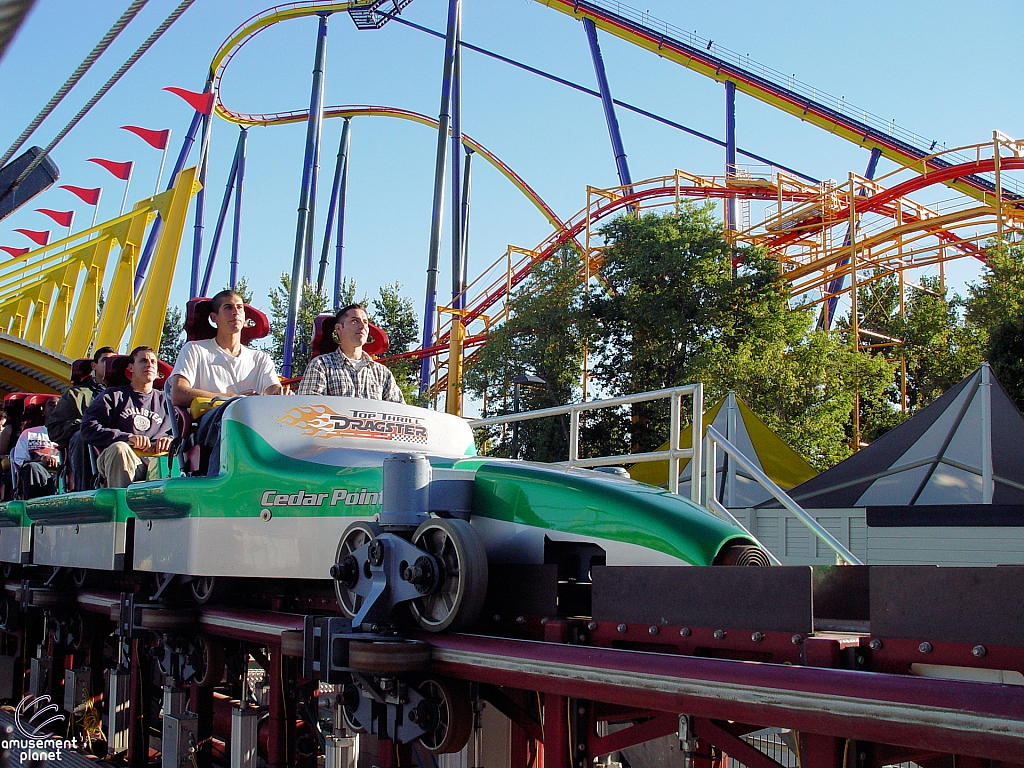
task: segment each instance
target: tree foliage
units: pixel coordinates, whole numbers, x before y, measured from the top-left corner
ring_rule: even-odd
[[[419,361],[408,359],[397,360],[388,358],[411,350],[419,344],[419,327],[414,306],[412,300],[401,294],[401,283],[397,280],[393,283],[380,285],[377,297],[373,299],[369,314],[372,322],[383,330],[389,337],[390,347],[384,361],[391,370],[407,402],[414,403],[419,402],[418,385]]]
[[[159,358],[173,365],[184,342],[183,314],[180,308],[173,306],[169,306],[167,311],[162,329],[159,347]]]
[[[996,375],[1018,407],[1024,411],[1024,306],[1024,248],[1020,244],[1001,248],[990,248],[987,253],[986,267],[979,281],[968,286],[969,297],[966,316],[974,326],[976,343],[983,349]]]
[[[292,375],[297,375],[304,371],[309,359],[314,319],[328,307],[328,299],[326,295],[317,291],[316,287],[310,283],[303,283],[301,290],[301,303],[298,314],[294,338],[292,365]],[[290,293],[290,275],[282,271],[279,286],[271,289],[269,294],[270,306],[270,330],[269,343],[265,349],[274,361],[278,371],[282,370],[283,365]]]
[[[703,382],[706,407],[733,389],[773,429],[818,467],[827,467],[850,453],[851,417],[856,399],[881,402],[894,370],[890,360],[857,355],[841,332],[813,331],[811,313],[792,311],[775,263],[755,250],[744,251],[734,272],[731,251],[710,206],[684,205],[679,214],[620,217],[604,227],[603,285],[582,286],[579,257],[570,249],[540,266],[511,300],[510,320],[492,332],[476,366],[466,374],[467,389],[482,398],[487,393],[486,415],[511,412],[514,376],[526,374],[541,376],[549,385],[520,389],[523,410],[580,400],[580,369],[588,359],[599,395],[619,395]],[[582,434],[582,452],[610,454],[652,450],[668,438],[668,404],[643,404],[588,420]],[[519,428],[528,459],[566,458],[563,424],[527,422]],[[496,441],[495,452],[508,454],[510,440],[507,432]]]
[[[588,293],[580,278],[582,261],[573,248],[565,248],[555,257],[539,265],[509,301],[509,320],[491,332],[476,362],[466,370],[463,380],[466,391],[484,400],[483,414],[498,415],[514,412],[515,377],[526,376],[540,377],[544,384],[519,384],[519,410],[534,410],[575,401],[581,397],[580,372],[587,346],[594,336],[595,321],[588,309]],[[542,461],[558,461],[567,458],[567,434],[564,419],[546,419],[523,423],[519,428],[519,443],[524,449],[520,457]],[[512,430],[499,430],[488,436],[492,441],[490,452],[500,455],[511,455]]]

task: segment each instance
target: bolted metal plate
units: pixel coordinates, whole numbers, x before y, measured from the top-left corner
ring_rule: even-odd
[[[871,566],[870,590],[872,635],[882,637],[974,644],[1024,646],[1024,566],[971,567],[901,566]]]
[[[811,567],[807,566],[745,567],[704,566],[682,567],[599,567],[593,569],[593,618],[597,621],[802,633],[811,633],[812,627]]]

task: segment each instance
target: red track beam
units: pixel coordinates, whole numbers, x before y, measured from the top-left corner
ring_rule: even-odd
[[[420,636],[433,644],[433,671],[463,679],[603,702],[765,726],[787,727],[807,733],[938,750],[943,752],[1018,762],[1024,751],[1024,688],[853,671],[788,666],[461,635]]]

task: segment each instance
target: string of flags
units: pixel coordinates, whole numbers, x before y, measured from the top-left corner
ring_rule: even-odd
[[[153,195],[158,194],[170,141],[171,129],[152,129],[131,125],[122,125],[121,129],[136,135],[153,148],[163,152]],[[123,216],[134,167],[134,161],[118,161],[94,157],[87,160],[102,167],[116,178],[126,183],[120,212]],[[212,115],[215,95],[212,91],[200,93],[177,87],[167,87],[162,89],[180,97],[196,111],[203,115]],[[102,194],[102,187],[90,188],[72,185],[59,185],[59,189],[64,189],[78,197],[82,202],[93,207],[92,227],[96,224],[97,213]],[[74,210],[64,211],[48,208],[39,208],[34,211],[41,213],[68,230],[66,235],[70,235],[74,220]],[[48,245],[51,232],[20,228],[12,230],[28,238],[39,247]],[[0,246],[0,250],[17,259],[30,252],[30,248],[11,246]]]

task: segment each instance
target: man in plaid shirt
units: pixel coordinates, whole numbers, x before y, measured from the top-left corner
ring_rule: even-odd
[[[351,304],[337,311],[334,339],[340,347],[334,352],[319,356],[311,360],[304,373],[296,394],[357,397],[404,403],[404,398],[390,370],[376,361],[362,349],[368,338],[368,316],[364,307],[358,304]]]

